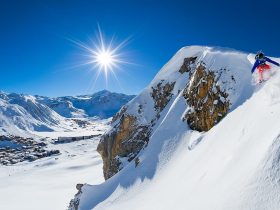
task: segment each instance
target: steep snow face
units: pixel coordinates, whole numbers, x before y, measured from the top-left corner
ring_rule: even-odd
[[[6,94],[2,92],[0,95],[0,127],[1,135],[11,134],[16,135],[24,135],[30,131],[51,131],[58,128],[65,128],[67,127],[65,119],[52,110],[47,106],[38,102],[34,96],[11,93],[13,94]]]
[[[161,112],[152,129],[148,145],[137,154],[138,162],[127,162],[123,165],[123,169],[102,184],[94,186],[84,185],[75,200],[81,210],[92,209],[167,209],[188,209],[245,210],[249,209],[264,210],[275,210],[280,209],[279,159],[280,133],[280,77],[279,68],[273,67],[271,71],[272,75],[269,81],[256,87],[252,85],[250,71],[252,65],[248,58],[248,54],[231,50],[206,47],[193,46],[181,49],[161,70],[149,86],[138,96],[125,106],[128,114],[136,116],[139,124],[149,124],[158,113],[154,106],[154,102],[151,96],[152,87],[156,87],[159,82],[166,83],[176,82],[172,91],[172,95],[168,103]],[[183,91],[190,81],[188,74],[178,72],[184,62],[184,58],[196,56],[207,66],[217,73],[224,68],[229,69],[220,76],[219,82],[222,89],[227,91],[231,103],[229,113],[220,122],[207,132],[192,131],[182,119],[188,107],[186,100],[183,96]],[[140,104],[142,112],[138,112]],[[234,80],[229,79],[234,75]],[[280,59],[273,59],[279,62]]]
[[[91,95],[71,96],[60,97],[56,98],[52,98],[37,96],[37,99],[51,108],[61,115],[67,118],[92,117],[98,117],[102,119],[111,117],[125,104],[131,100],[135,96],[131,95],[127,95],[119,93],[114,93],[104,90]]]

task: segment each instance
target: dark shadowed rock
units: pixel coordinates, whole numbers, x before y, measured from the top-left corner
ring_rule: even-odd
[[[183,73],[188,72],[190,72],[194,66],[196,61],[197,57],[188,57],[184,59],[184,63],[183,64],[179,70],[179,72],[183,74]]]
[[[76,188],[78,191],[79,192],[81,192],[82,188],[84,184],[78,184],[77,183]]]
[[[156,111],[160,112],[164,109],[172,97],[172,93],[175,83],[176,82],[169,83],[165,83],[164,85],[164,80],[163,80],[154,87],[152,87],[152,91],[151,95],[154,100],[154,106]]]
[[[79,209],[80,197],[82,193],[82,187],[86,184],[78,184],[77,183],[76,188],[78,191],[75,196],[75,198],[70,201],[68,208],[68,210],[77,210]]]

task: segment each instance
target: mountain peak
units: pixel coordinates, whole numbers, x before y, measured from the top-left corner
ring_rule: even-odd
[[[53,98],[41,97],[37,99],[51,108],[61,115],[68,118],[71,117],[93,117],[95,116],[101,118],[105,118],[112,117],[120,108],[135,96],[130,96],[123,94],[117,93],[113,93],[107,90],[103,90],[90,95],[85,95],[61,97]]]
[[[104,89],[95,93],[97,94],[98,93],[102,94],[111,93],[109,90]]]

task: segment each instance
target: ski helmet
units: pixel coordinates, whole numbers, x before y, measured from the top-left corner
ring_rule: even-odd
[[[263,59],[264,57],[264,53],[262,51],[258,51],[255,57],[255,60],[259,59]]]

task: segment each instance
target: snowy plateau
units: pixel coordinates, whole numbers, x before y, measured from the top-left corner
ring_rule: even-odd
[[[91,105],[79,106],[70,97],[58,99],[59,105],[52,100],[30,95],[21,106],[10,105],[7,94],[1,93],[0,108],[5,107],[0,114],[1,132],[9,133],[39,136],[49,142],[46,147],[51,150],[59,150],[61,154],[42,158],[31,162],[25,161],[19,163],[0,166],[0,209],[29,209],[110,210],[187,210],[280,210],[280,76],[279,67],[271,65],[270,76],[264,83],[256,84],[255,74],[251,76],[251,70],[254,60],[254,54],[224,48],[200,46],[191,46],[180,49],[158,73],[148,86],[138,95],[127,102],[112,118],[92,120],[94,114],[89,109]],[[91,139],[55,144],[49,143],[60,136],[73,136],[78,134],[83,136],[94,135]],[[36,109],[30,105],[33,115],[25,108],[26,102],[34,104],[40,103]],[[13,118],[9,113],[20,113],[19,117]],[[86,119],[86,122],[74,121],[72,119]],[[64,112],[64,106],[72,108]],[[280,58],[271,58],[279,63]]]

